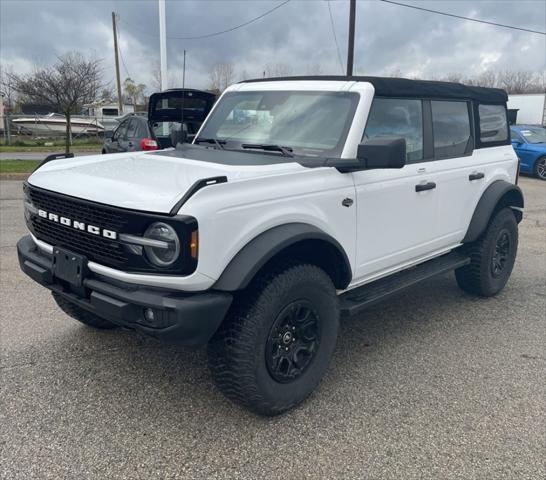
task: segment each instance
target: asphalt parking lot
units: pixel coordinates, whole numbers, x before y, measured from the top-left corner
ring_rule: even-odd
[[[314,395],[299,409],[273,419],[259,418],[231,404],[212,386],[204,353],[174,348],[126,331],[97,332],[80,325],[59,311],[48,292],[20,273],[14,244],[24,233],[21,181],[0,181],[1,199],[0,224],[1,230],[0,479],[114,479],[199,478],[260,479],[265,478],[454,479],[544,479],[546,443],[546,182],[524,177],[520,182],[526,197],[526,215],[520,227],[520,247],[516,267],[506,290],[494,299],[477,299],[460,292],[451,274],[425,282],[356,318],[343,322],[337,350],[328,374]]]

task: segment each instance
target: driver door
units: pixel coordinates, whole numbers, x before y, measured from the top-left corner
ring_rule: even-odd
[[[122,152],[122,143],[126,136],[127,129],[128,125],[128,120],[123,120],[120,124],[114,131],[111,142],[111,151],[115,153]]]

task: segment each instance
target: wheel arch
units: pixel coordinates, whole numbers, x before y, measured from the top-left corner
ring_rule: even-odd
[[[502,208],[509,207],[513,209],[518,224],[522,219],[522,212],[518,209],[523,209],[524,205],[524,198],[520,188],[516,185],[503,180],[497,180],[490,184],[483,193],[476,207],[465,236],[462,241],[464,243],[472,242],[478,239],[486,229],[494,213]]]
[[[323,268],[332,280],[336,288],[343,289],[351,282],[352,272],[347,254],[337,240],[313,225],[302,223],[290,223],[274,227],[261,233],[243,247],[228,264],[212,288],[216,290],[229,291],[235,291],[245,289],[254,277],[273,260],[282,257],[290,257],[300,259],[305,262],[311,263]]]

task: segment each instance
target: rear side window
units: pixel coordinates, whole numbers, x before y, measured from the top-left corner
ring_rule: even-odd
[[[437,159],[457,157],[465,155],[469,150],[471,138],[471,130],[468,103],[455,101],[431,101],[432,120],[433,124],[434,152],[434,157]]]
[[[479,113],[480,131],[480,139],[481,143],[487,143],[500,142],[508,140],[508,125],[506,112],[506,108],[502,105],[490,105],[480,104],[478,109]]]
[[[422,101],[413,99],[375,98],[373,101],[364,133],[363,140],[380,137],[390,136],[405,138],[407,150],[407,160],[410,162],[418,161],[423,159],[423,126]]]

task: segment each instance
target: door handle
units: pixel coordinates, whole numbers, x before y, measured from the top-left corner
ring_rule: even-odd
[[[415,191],[418,192],[435,189],[436,187],[436,183],[434,182],[427,182],[429,183],[424,183],[415,185]]]
[[[469,175],[469,181],[483,179],[485,175],[484,174],[483,172],[474,172]]]

